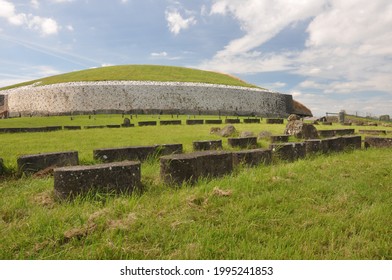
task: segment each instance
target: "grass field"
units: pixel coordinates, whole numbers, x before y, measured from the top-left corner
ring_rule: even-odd
[[[150,160],[142,164],[142,182],[145,187],[145,192],[128,196],[113,196],[102,194],[92,194],[88,197],[81,197],[72,202],[58,202],[53,200],[53,177],[40,178],[8,176],[0,180],[0,259],[392,259],[392,226],[390,222],[392,211],[392,177],[391,173],[392,149],[370,149],[309,158],[292,163],[277,162],[272,165],[253,168],[238,167],[232,175],[212,180],[203,179],[193,186],[185,185],[177,188],[163,184],[159,177],[159,163],[155,160]],[[192,151],[192,140],[220,139],[208,133],[211,125],[182,126],[171,126],[143,127],[20,134],[0,134],[0,154],[10,171],[15,171],[17,156],[30,153],[70,150],[78,150],[82,164],[93,164],[92,152],[94,148],[171,143],[183,143],[186,152]],[[69,117],[31,118],[0,120],[0,127],[60,125],[85,125],[122,123],[121,116],[100,116],[90,119],[86,116],[79,116],[71,121]],[[264,120],[262,124],[243,124],[235,125],[238,130],[258,132],[266,130],[278,134],[283,133],[284,125],[266,125]],[[337,124],[331,127],[317,126],[318,129],[343,128]],[[261,140],[260,146],[266,148],[269,144]],[[224,148],[228,150],[227,141],[223,140]],[[138,116],[138,120],[146,120],[146,116]],[[171,119],[170,115],[160,119]],[[147,117],[157,120],[158,116]]]
[[[108,81],[112,80],[121,81],[149,81],[172,82],[191,82],[228,85],[234,86],[255,87],[255,86],[247,83],[235,77],[228,75],[215,72],[198,70],[189,68],[168,66],[148,65],[123,65],[119,66],[111,66],[72,72],[31,81],[2,88],[0,90],[8,89],[40,82],[40,85],[45,85],[70,82],[91,81]]]

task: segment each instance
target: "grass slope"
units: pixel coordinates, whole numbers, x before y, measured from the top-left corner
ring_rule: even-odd
[[[151,160],[142,164],[142,180],[146,191],[141,194],[114,197],[100,194],[78,199],[70,203],[53,201],[53,177],[38,178],[26,177],[18,179],[12,177],[0,178],[0,259],[392,259],[392,228],[390,222],[392,211],[392,186],[391,181],[392,149],[370,149],[305,159],[292,163],[279,162],[272,165],[253,168],[239,168],[232,175],[212,180],[201,180],[193,187],[185,185],[177,188],[163,184],[159,177],[159,161]],[[138,127],[126,129],[104,129],[24,134],[2,134],[0,154],[9,168],[15,168],[16,158],[19,154],[78,149],[83,164],[92,163],[92,149],[131,145],[145,145],[159,143],[183,143],[187,152],[191,152],[192,140],[218,139],[213,135],[209,135],[209,125],[185,126],[168,127]],[[96,122],[107,124],[121,121],[121,116],[97,116],[96,120],[81,115],[72,121],[68,117],[15,119],[11,121],[42,125],[52,120],[58,124],[63,120],[80,124],[89,124]],[[262,124],[246,124],[236,125],[237,130],[259,132],[266,129],[276,134],[283,132],[284,125],[266,125],[264,120]],[[261,142],[261,147],[266,147],[268,143]]]
[[[28,85],[39,82],[43,85],[71,82],[88,81],[108,81],[112,80],[123,81],[149,81],[172,82],[193,82],[248,87],[256,87],[235,77],[228,75],[215,72],[180,67],[168,66],[146,65],[123,65],[121,66],[114,66],[91,69],[67,73],[31,81],[2,88],[0,90],[3,90]]]

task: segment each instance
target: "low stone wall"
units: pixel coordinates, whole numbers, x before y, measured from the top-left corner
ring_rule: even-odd
[[[172,185],[172,184],[176,185],[181,184],[184,182],[194,183],[199,179],[203,177],[216,177],[225,175],[231,173],[233,169],[232,153],[223,151],[206,151],[202,152],[193,152],[195,153],[166,156],[160,158],[160,171],[161,177],[165,183]]]
[[[274,156],[274,157],[291,162],[297,160],[306,156],[306,146],[304,142],[299,142],[301,143],[283,143],[271,144],[270,147]]]
[[[359,130],[360,135],[361,134],[376,135],[386,135],[387,133],[387,131],[385,130]]]
[[[44,153],[40,154],[28,155],[20,156],[17,160],[18,170],[20,174],[30,174],[34,173],[50,168],[60,167],[67,166],[78,165],[79,160],[78,159],[78,151],[69,151],[67,152]]]
[[[237,165],[242,164],[250,166],[256,166],[261,164],[265,164],[266,165],[271,164],[272,156],[272,151],[267,149],[250,149],[252,150],[237,151],[233,152],[232,157],[233,155],[233,165]]]
[[[161,120],[160,123],[160,125],[181,125],[182,123],[182,121],[180,120]]]
[[[256,119],[244,119],[243,122],[246,123],[259,123],[262,121],[258,118]]]
[[[126,161],[124,160],[133,161],[137,160],[140,161],[144,161],[150,157],[156,157],[164,155],[177,154],[182,153],[183,148],[182,144],[162,144],[164,145],[142,146],[136,146],[115,148],[97,149],[93,151],[93,155],[94,159],[104,162]]]
[[[204,120],[197,120],[193,119],[192,121],[192,119],[188,119],[187,121],[186,119],[186,124],[189,125],[193,125],[204,124]]]
[[[367,148],[372,147],[381,148],[388,147],[388,148],[392,147],[392,138],[374,137],[365,137],[365,147]]]
[[[289,135],[274,135],[270,136],[270,139],[272,143],[283,142],[288,142],[289,140]]]
[[[0,157],[0,175],[2,175],[5,171],[5,167],[3,161],[2,157],[1,159]]]
[[[156,126],[157,124],[157,122],[155,121],[142,121],[138,122],[138,125],[141,126]]]
[[[239,124],[240,123],[240,119],[225,119],[225,123],[228,124]]]
[[[0,133],[22,133],[39,132],[51,132],[55,131],[62,130],[62,126],[50,126],[48,127],[42,127],[24,128],[0,128]]]
[[[224,122],[221,120],[205,120],[205,124],[221,124]]]
[[[222,140],[205,140],[203,141],[194,141],[193,144],[193,149],[194,151],[198,151],[213,150],[222,149]]]
[[[273,117],[286,117],[293,111],[292,96],[255,88],[240,87],[206,84],[194,83],[160,82],[115,81],[108,81],[104,82],[83,82],[67,83],[43,86],[33,85],[1,91],[0,95],[6,95],[8,102],[8,109],[10,116],[27,115],[33,114],[38,115],[58,115],[71,113],[92,112],[126,112],[161,113],[190,114],[224,114],[259,115]]]
[[[91,166],[77,166],[58,168],[54,169],[54,187],[56,198],[63,199],[73,198],[78,195],[82,195],[91,192],[101,192],[121,194],[124,193],[130,194],[135,190],[141,189],[141,167],[140,162],[124,161],[126,162],[95,165]]]

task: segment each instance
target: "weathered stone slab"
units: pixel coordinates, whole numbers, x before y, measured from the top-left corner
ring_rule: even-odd
[[[157,124],[157,122],[155,121],[142,121],[138,122],[138,125],[141,126],[156,126]]]
[[[354,136],[344,136],[342,137],[344,142],[344,149],[352,150],[353,149],[361,149],[362,145],[362,140],[360,135],[356,136],[352,135]]]
[[[271,163],[272,159],[272,151],[268,149],[253,149],[249,150],[235,151],[232,153],[233,159],[233,165],[237,165],[242,164],[250,166],[254,166],[258,165],[263,164],[267,165]]]
[[[343,138],[341,137],[334,137],[330,138],[322,139],[323,154],[324,153],[339,152],[343,151],[345,146],[345,142]]]
[[[166,144],[162,145],[142,146],[136,146],[115,148],[97,149],[93,151],[93,155],[94,159],[104,162],[129,161],[144,161],[150,157],[156,157],[162,155],[166,155],[173,154],[182,153],[182,144]]]
[[[160,157],[160,171],[161,177],[166,184],[181,184],[184,182],[195,183],[199,178],[206,177],[219,177],[231,173],[233,169],[232,152],[218,151],[205,151],[201,152],[196,152],[188,154],[182,154]]]
[[[222,149],[222,140],[206,140],[202,141],[194,141],[193,144],[193,150],[198,151],[213,150]]]
[[[266,123],[269,124],[282,124],[284,123],[284,119],[276,118],[268,118],[267,120],[266,118]]]
[[[289,135],[273,135],[271,136],[270,137],[271,143],[284,142],[288,142],[289,140]]]
[[[367,148],[371,147],[380,148],[388,147],[388,148],[392,147],[392,138],[374,137],[365,137],[365,147]]]
[[[360,135],[361,134],[376,135],[386,135],[386,133],[387,135],[386,130],[359,130]]]
[[[77,166],[58,168],[54,169],[54,188],[56,197],[63,199],[73,198],[78,195],[82,195],[91,192],[101,192],[121,194],[124,193],[128,194],[134,192],[132,191],[141,189],[141,166],[140,162],[124,161],[126,162],[116,163],[102,164],[90,166]]]
[[[161,120],[160,123],[160,125],[181,125],[182,123],[182,121],[180,120]]]
[[[49,126],[47,127],[42,127],[24,128],[0,128],[0,133],[24,133],[43,132],[50,132],[55,131],[62,130],[62,126]]]
[[[320,137],[326,137],[324,138],[334,137],[335,135],[335,130],[318,130],[318,133]]]
[[[91,125],[87,126],[84,126],[85,129],[101,129],[107,127],[104,125]]]
[[[193,125],[204,124],[204,120],[188,119],[187,121],[186,119],[186,124],[189,125]]]
[[[301,142],[302,143],[281,143],[271,144],[270,147],[274,156],[278,157],[280,159],[292,162],[293,161],[306,157],[306,147],[305,143]]]
[[[318,139],[310,139],[305,141],[306,149],[306,154],[309,155],[321,153],[323,152],[323,149],[322,140]]]
[[[355,129],[336,129],[335,132],[335,136],[338,136],[351,135],[355,134]]]
[[[244,119],[243,122],[246,123],[259,123],[262,121],[258,118],[254,119]]]
[[[257,137],[236,137],[234,138],[228,138],[228,142],[229,146],[233,147],[246,148],[252,148],[257,147]]]
[[[106,125],[107,128],[121,128],[121,125],[117,125],[111,124],[113,125]]]
[[[79,162],[78,157],[78,151],[68,151],[64,152],[47,153],[28,155],[20,156],[17,160],[18,170],[20,174],[24,173],[29,174],[35,173],[48,168],[53,168],[58,167],[78,165]]]
[[[80,126],[64,126],[64,130],[81,130],[82,127]]]
[[[224,122],[220,119],[218,120],[205,120],[205,124],[221,124]]]
[[[240,119],[225,119],[225,123],[228,124],[236,124],[240,123]]]

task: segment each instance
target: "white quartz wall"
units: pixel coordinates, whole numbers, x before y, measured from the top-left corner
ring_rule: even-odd
[[[36,85],[7,90],[0,93],[8,95],[8,109],[11,115],[24,114],[36,114],[40,115],[51,114],[61,114],[73,112],[87,112],[105,110],[119,110],[123,111],[136,110],[178,110],[184,112],[198,111],[209,112],[228,112],[247,113],[252,112],[266,116],[280,116],[284,117],[291,113],[292,103],[292,96],[253,88],[191,83],[177,83],[169,82],[165,83],[153,82],[114,82],[88,82],[68,83],[43,86]]]

